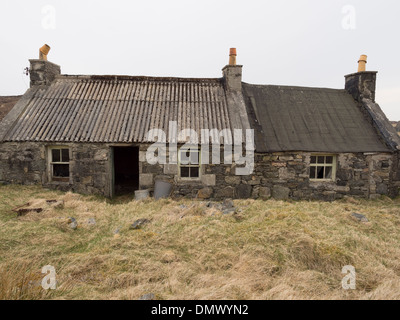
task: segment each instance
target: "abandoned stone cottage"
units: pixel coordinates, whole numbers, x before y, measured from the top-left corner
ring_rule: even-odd
[[[359,61],[359,72],[345,76],[345,89],[329,89],[249,84],[242,82],[242,66],[236,64],[236,51],[231,49],[230,62],[223,70],[223,78],[200,79],[116,76],[77,76],[61,75],[60,66],[47,61],[47,55],[42,53],[40,60],[30,60],[31,87],[0,123],[0,181],[24,184],[41,184],[47,187],[111,197],[122,191],[132,192],[139,189],[153,189],[156,179],[168,179],[174,183],[174,194],[203,199],[244,198],[311,199],[332,200],[342,198],[347,195],[372,199],[381,195],[398,196],[400,186],[399,137],[375,100],[376,72],[365,71],[366,56]],[[250,175],[237,175],[238,164],[209,164],[198,156],[200,150],[183,148],[184,141],[174,141],[169,127],[172,120],[176,122],[178,131],[187,127],[199,133],[201,129],[234,130],[254,129],[254,169]],[[146,150],[155,142],[146,134],[155,127],[166,132],[166,142],[177,144],[179,149],[177,163],[167,164],[150,164],[146,158]],[[198,161],[179,162],[181,152],[190,158],[196,153]]]

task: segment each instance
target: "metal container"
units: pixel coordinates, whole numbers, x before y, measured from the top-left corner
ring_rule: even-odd
[[[158,180],[155,182],[155,186],[154,197],[156,200],[169,197],[172,191],[173,187],[172,183],[160,180]]]

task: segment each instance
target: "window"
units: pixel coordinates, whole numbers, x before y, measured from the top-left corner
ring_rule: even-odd
[[[189,148],[185,149],[181,148],[179,152],[179,174],[180,178],[185,179],[200,179],[200,153],[199,149]]]
[[[69,148],[53,147],[49,149],[49,164],[51,180],[54,181],[69,182],[70,171],[69,168],[69,163],[70,159],[69,154]]]
[[[336,156],[332,155],[312,155],[310,163],[310,180],[334,180],[336,176]]]

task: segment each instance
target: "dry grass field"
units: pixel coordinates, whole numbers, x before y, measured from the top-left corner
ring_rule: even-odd
[[[203,202],[163,200],[159,201],[149,200],[138,202],[125,198],[112,201],[97,197],[50,191],[38,187],[14,186],[0,186],[0,299],[137,299],[146,293],[153,293],[157,299],[400,299],[400,200],[384,199],[372,201],[349,199],[333,203],[239,200],[234,203],[239,213],[223,215],[217,208],[209,208]],[[43,277],[41,270],[46,264],[56,267],[58,289],[45,291],[38,285]],[[340,284],[344,276],[341,272],[344,265],[354,265],[357,273],[356,290],[344,290]],[[40,213],[32,213],[19,217],[11,209],[28,202],[45,210]],[[130,230],[130,225],[140,217],[151,221],[139,230]],[[354,212],[363,214],[370,220],[366,223],[358,222],[349,216]],[[52,199],[64,200],[64,208],[55,208],[44,201]],[[78,229],[74,230],[68,227],[68,217],[74,217],[79,223]],[[95,226],[88,223],[90,218],[95,218]]]

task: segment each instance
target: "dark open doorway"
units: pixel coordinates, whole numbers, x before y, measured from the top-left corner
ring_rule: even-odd
[[[139,147],[113,147],[113,158],[114,180],[114,195],[122,195],[132,193],[139,189]]]

